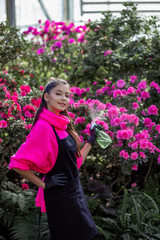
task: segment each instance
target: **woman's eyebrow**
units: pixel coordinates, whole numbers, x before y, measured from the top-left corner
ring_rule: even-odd
[[[57,89],[56,92],[61,92],[62,94],[63,91]],[[66,92],[64,93],[70,94],[70,92]]]

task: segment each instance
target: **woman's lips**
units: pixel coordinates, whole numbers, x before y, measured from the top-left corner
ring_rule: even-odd
[[[58,104],[63,107],[65,107],[66,104],[62,103]]]

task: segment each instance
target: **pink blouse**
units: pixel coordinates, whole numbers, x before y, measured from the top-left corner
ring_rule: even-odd
[[[57,115],[51,112],[44,108],[40,115],[38,120],[27,137],[25,143],[23,143],[16,153],[15,155],[11,156],[9,167],[9,169],[17,168],[21,170],[32,170],[37,172],[46,174],[48,172],[52,169],[56,161],[58,153],[58,144],[53,129],[51,125],[53,125],[60,139],[66,138],[69,134],[64,130],[67,129],[67,125],[70,121],[68,118],[62,115]],[[39,187],[36,199],[36,206],[41,207],[41,212],[46,212],[43,188]],[[82,157],[77,159],[77,164],[78,170],[82,164],[83,159]]]

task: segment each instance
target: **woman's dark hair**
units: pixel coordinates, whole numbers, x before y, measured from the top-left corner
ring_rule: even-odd
[[[50,94],[48,93],[54,88],[60,84],[70,85],[66,82],[66,81],[62,79],[58,79],[54,78],[51,77],[46,85],[41,98],[41,102],[39,107],[36,113],[33,122],[32,127],[33,129],[33,127],[37,121],[41,112],[43,111],[43,108],[46,108],[47,110],[47,104],[44,98],[44,94],[46,93]],[[62,112],[59,113],[69,118],[70,122],[67,126],[67,127],[66,131],[74,138],[77,144],[77,156],[80,157],[81,157],[80,150],[80,146],[78,134],[76,132],[72,123],[72,121],[69,116],[66,110]]]

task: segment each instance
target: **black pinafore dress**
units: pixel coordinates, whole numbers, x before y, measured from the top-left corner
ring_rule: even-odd
[[[44,195],[46,207],[46,210],[48,221],[51,237],[52,240],[93,240],[98,235],[98,231],[96,227],[90,212],[87,205],[85,201],[84,195],[80,181],[79,176],[79,172],[77,167],[76,158],[76,149],[77,151],[76,143],[73,137],[69,135],[64,139],[60,139],[58,135],[53,126],[52,127],[57,139],[59,149],[57,159],[55,164],[53,168],[46,174],[45,179],[49,178],[49,177],[58,173],[64,173],[68,176],[69,182],[63,187],[59,186],[44,190]]]

